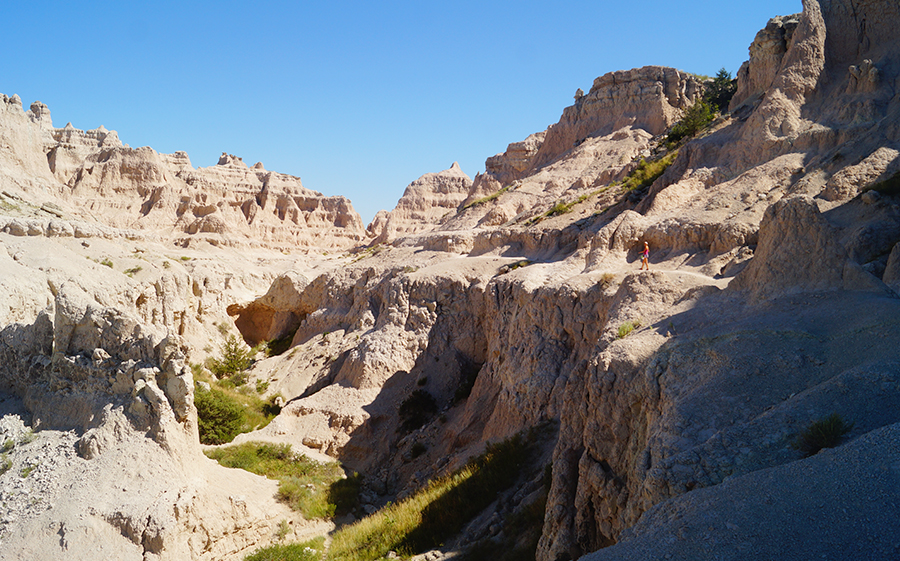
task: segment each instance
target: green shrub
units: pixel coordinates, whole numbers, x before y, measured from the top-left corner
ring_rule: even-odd
[[[437,411],[437,404],[432,396],[426,390],[416,389],[399,406],[398,413],[401,420],[401,429],[408,432],[419,428],[428,422]]]
[[[132,276],[142,270],[142,266],[137,266],[132,268],[131,268],[124,271],[124,275],[125,274],[130,277],[134,277]]]
[[[247,382],[247,378],[242,372],[252,365],[252,351],[244,348],[243,343],[232,333],[223,345],[221,359],[212,358],[208,359],[207,366],[218,378],[229,377],[235,386],[239,386]]]
[[[9,459],[7,453],[2,453],[0,456],[0,475],[5,473],[12,467],[12,463]]]
[[[202,390],[195,392],[195,403],[198,413],[198,423],[200,442],[204,444],[224,444],[232,441],[237,434],[245,432],[246,424],[246,418],[243,407],[235,400],[216,388],[209,391]]]
[[[837,412],[812,423],[802,432],[798,435],[795,447],[810,457],[824,448],[832,448],[839,445],[844,436],[853,428],[853,423],[847,423]]]
[[[283,541],[287,536],[289,534],[293,531],[289,523],[285,520],[281,520],[277,530],[275,536],[279,541]]]
[[[265,402],[255,392],[235,390],[228,380],[220,381],[210,378],[199,364],[192,364],[191,367],[195,380],[208,382],[212,391],[207,391],[198,385],[195,390],[195,404],[197,408],[201,442],[205,444],[221,444],[229,442],[238,434],[261,428],[267,425],[282,409],[274,404],[278,394],[272,396]]]
[[[667,136],[667,143],[670,145],[675,145],[683,139],[692,137],[703,129],[712,122],[715,117],[715,108],[705,100],[702,99],[697,101],[690,107],[685,112],[681,120],[674,125]]]
[[[643,188],[652,184],[656,179],[662,175],[665,171],[674,161],[678,154],[677,150],[668,153],[661,158],[654,160],[649,160],[641,159],[637,167],[629,173],[622,182],[621,187],[622,191],[630,191]]]
[[[624,338],[636,329],[640,328],[642,324],[641,320],[637,319],[627,321],[620,325],[617,332],[617,338],[620,339]]]
[[[736,91],[737,85],[735,80],[733,80],[731,74],[723,67],[718,72],[715,78],[707,86],[704,96],[704,100],[716,111],[723,113],[727,110],[730,102]]]
[[[297,330],[299,326],[282,337],[265,343],[266,356],[270,357],[280,355],[287,351],[290,347]]]
[[[322,557],[324,549],[324,537],[320,537],[313,540],[297,544],[277,544],[259,550],[250,555],[245,557],[243,561],[320,561]]]
[[[109,259],[107,258],[100,261],[100,264],[106,266],[110,268],[113,268],[113,262]]]

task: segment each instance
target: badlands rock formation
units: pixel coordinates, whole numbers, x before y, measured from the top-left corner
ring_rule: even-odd
[[[408,186],[392,212],[380,211],[369,226],[368,231],[374,238],[374,244],[392,241],[398,237],[432,229],[443,220],[453,215],[459,206],[467,197],[473,181],[460,169],[458,163],[454,162],[449,169],[436,173],[425,174]]]
[[[664,173],[648,187],[627,192],[619,183],[644,159],[663,156],[663,134],[702,93],[701,82],[677,70],[652,67],[603,75],[549,128],[491,158],[472,184],[456,167],[412,183],[396,208],[369,227],[376,244],[322,260],[264,250],[249,260],[227,247],[240,224],[244,242],[279,248],[274,220],[298,225],[292,236],[333,245],[363,239],[356,221],[331,238],[299,224],[334,223],[353,214],[318,201],[303,207],[300,183],[226,156],[212,169],[193,170],[186,156],[123,148],[104,130],[71,135],[68,161],[61,152],[52,168],[45,147],[58,135],[40,103],[26,114],[17,98],[7,99],[0,119],[3,204],[0,386],[7,415],[0,428],[13,442],[11,470],[0,476],[0,499],[15,506],[0,521],[0,557],[185,559],[234,559],[270,541],[280,519],[305,524],[274,501],[272,483],[217,467],[198,452],[191,368],[228,329],[237,330],[250,342],[291,337],[290,351],[258,362],[250,374],[288,402],[269,426],[238,439],[284,442],[336,458],[364,475],[363,512],[403,497],[501,439],[539,425],[552,434],[532,463],[549,466],[549,486],[531,471],[431,559],[448,556],[479,540],[515,539],[503,524],[546,497],[537,560],[620,559],[895,558],[899,528],[900,328],[900,46],[891,34],[900,23],[900,9],[893,2],[806,0],[803,14],[774,18],[753,42],[729,112],[683,146]],[[794,444],[804,428],[834,412],[853,425],[842,445],[807,458]],[[416,392],[428,392],[437,407],[418,428],[410,428],[397,411]],[[114,204],[130,217],[116,190],[141,194],[143,213],[132,221],[104,218]],[[161,245],[142,238],[148,224],[165,223],[169,233]],[[651,246],[651,271],[638,271],[638,252],[645,240]],[[47,501],[28,502],[35,488]],[[29,444],[26,426],[41,430]]]
[[[133,149],[121,143],[116,132],[101,128],[85,131],[72,128],[71,123],[61,129],[53,128],[48,107],[36,101],[26,113],[18,97],[0,97],[0,142],[3,146],[4,175],[0,187],[12,195],[18,196],[40,207],[46,200],[60,208],[42,214],[86,220],[117,228],[140,230],[146,236],[161,237],[185,246],[200,240],[218,244],[288,248],[298,245],[322,248],[350,247],[366,238],[361,219],[344,196],[327,197],[303,187],[299,178],[265,170],[260,162],[249,168],[241,159],[224,153],[215,167],[194,169],[186,153],[160,154],[148,147]]]

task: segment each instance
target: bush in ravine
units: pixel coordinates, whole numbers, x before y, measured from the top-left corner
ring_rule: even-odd
[[[408,432],[419,428],[428,422],[438,410],[437,404],[432,396],[428,392],[418,389],[411,393],[411,395],[401,403],[398,412],[400,418],[402,422],[401,425],[402,430]]]
[[[824,448],[832,448],[838,446],[843,438],[853,427],[853,423],[847,423],[837,412],[812,423],[798,436],[795,446],[808,456],[814,455]]]
[[[210,358],[207,362],[207,366],[217,378],[229,378],[233,380],[234,385],[241,385],[247,381],[246,376],[243,375],[243,371],[250,367],[253,361],[252,358],[253,350],[244,348],[242,343],[233,333],[226,341],[222,349],[222,358],[218,359],[214,358]]]
[[[674,146],[683,139],[692,137],[707,126],[715,118],[716,110],[714,106],[701,98],[686,110],[682,119],[675,124],[670,131],[667,137],[667,143]]]
[[[195,391],[194,399],[198,414],[198,425],[200,442],[204,444],[224,444],[232,441],[236,435],[244,430],[246,422],[246,416],[241,404],[221,391],[216,389]]]

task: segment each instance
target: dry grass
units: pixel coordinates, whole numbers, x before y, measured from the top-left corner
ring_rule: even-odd
[[[345,561],[375,561],[394,551],[403,556],[409,556],[439,545],[446,539],[458,533],[464,525],[495,500],[498,494],[514,483],[527,459],[530,445],[524,437],[517,436],[496,445],[489,446],[485,453],[469,462],[465,467],[450,475],[433,481],[414,495],[396,504],[390,504],[378,512],[335,533],[327,559]]]

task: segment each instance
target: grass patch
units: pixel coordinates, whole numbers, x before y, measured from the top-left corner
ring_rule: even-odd
[[[631,191],[649,186],[664,173],[667,168],[673,163],[678,154],[677,150],[671,151],[661,158],[654,160],[646,160],[642,158],[637,167],[628,174],[622,182],[621,187],[622,191]]]
[[[356,258],[351,261],[351,263],[355,263],[359,261],[368,257],[376,255],[384,249],[381,244],[377,244],[370,247],[361,252]],[[323,255],[327,255],[324,252]]]
[[[0,456],[0,475],[2,475],[8,471],[12,467],[12,463],[9,459],[7,453],[2,453]]]
[[[464,210],[490,202],[500,197],[500,196],[511,188],[511,184],[503,187],[497,191],[489,195],[476,200],[471,202],[463,207],[463,211]]]
[[[510,487],[516,480],[529,455],[532,439],[517,435],[498,444],[490,445],[483,454],[471,460],[466,466],[450,475],[434,480],[412,496],[396,504],[390,504],[378,512],[352,525],[344,527],[335,533],[326,559],[346,561],[374,561],[394,551],[403,556],[416,554],[437,546],[460,531],[464,525],[494,501],[500,492]]]
[[[279,544],[270,546],[259,550],[250,555],[245,557],[243,561],[321,561],[324,549],[324,537],[320,537],[309,541],[297,544]]]
[[[558,201],[547,211],[527,221],[526,225],[534,225],[549,217],[564,215],[572,211],[575,206],[594,196],[603,193],[608,187],[586,193],[569,202]]]
[[[206,455],[226,467],[243,469],[256,474],[279,480],[279,498],[294,509],[299,511],[308,519],[328,518],[349,512],[356,504],[361,478],[357,473],[347,478],[339,463],[320,463],[292,452],[290,445],[250,442],[238,445],[206,451]]]
[[[142,266],[137,266],[132,268],[131,268],[124,271],[124,275],[125,274],[130,277],[134,277],[132,276],[142,270]]]
[[[802,432],[797,437],[795,447],[803,452],[808,456],[814,455],[824,448],[832,448],[838,446],[844,437],[853,427],[853,423],[848,423],[836,412],[828,416],[812,423]]]
[[[600,194],[603,190],[598,190],[583,194],[577,198],[567,203],[560,201],[556,203],[553,207],[547,211],[546,216],[549,217],[561,215],[569,213],[577,205],[596,195]]]
[[[113,268],[113,263],[110,259],[106,258],[99,262],[102,265],[106,266],[110,268]]]
[[[620,325],[617,331],[617,338],[621,339],[625,337],[634,331],[642,326],[642,321],[638,319],[627,321]]]

